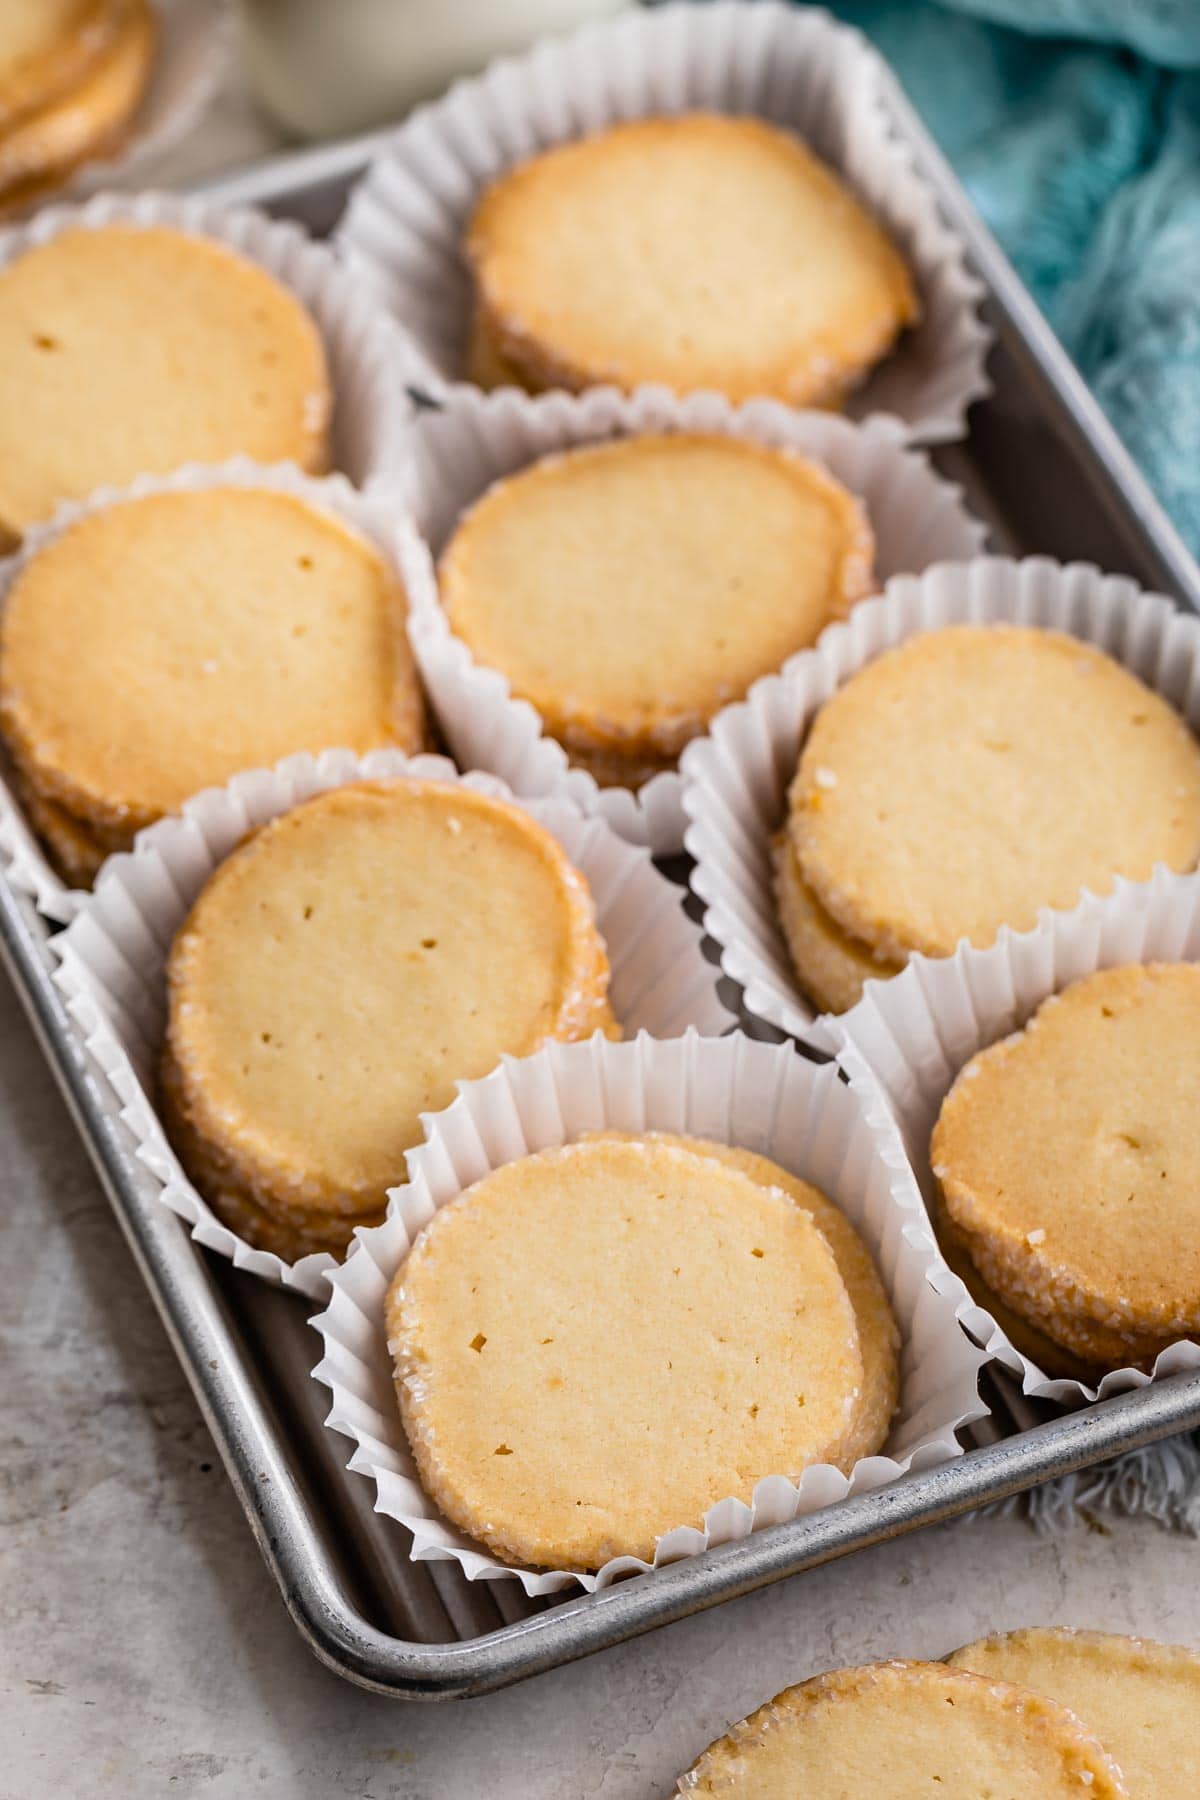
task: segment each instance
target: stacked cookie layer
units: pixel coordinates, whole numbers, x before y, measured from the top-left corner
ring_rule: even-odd
[[[527,1566],[593,1570],[619,1554],[652,1559],[656,1539],[681,1524],[700,1528],[707,1508],[732,1495],[749,1502],[758,1479],[828,1461],[846,1470],[881,1447],[896,1403],[898,1333],[877,1273],[862,1241],[831,1200],[761,1156],[696,1139],[606,1133],[505,1164],[441,1209],[421,1234],[391,1285],[386,1315],[401,1416],[424,1486],[449,1519],[501,1556]]]
[[[485,192],[471,220],[465,247],[478,287],[470,373],[484,387],[511,383],[535,390],[613,384],[629,389],[651,381],[682,391],[712,387],[736,399],[768,395],[802,406],[837,406],[918,315],[913,285],[899,253],[839,179],[795,137],[758,119],[699,113],[633,121],[542,153],[501,177]]]
[[[420,1114],[449,1104],[457,1080],[485,1075],[504,1053],[527,1055],[546,1042],[617,1031],[607,1003],[608,963],[585,883],[549,832],[518,807],[455,785],[400,780],[341,787],[293,809],[259,831],[215,870],[174,941],[168,964],[168,1023],[161,1070],[161,1097],[170,1133],[184,1166],[214,1210],[238,1235],[291,1261],[312,1250],[343,1251],[355,1227],[380,1220],[387,1186],[404,1179],[404,1151],[421,1138]]]
[[[800,981],[819,1007],[839,1012],[856,1002],[866,978],[894,973],[913,953],[950,956],[960,941],[986,947],[1002,925],[1028,929],[1044,907],[1070,907],[1083,889],[1105,893],[1116,875],[1145,880],[1157,864],[1188,871],[1200,860],[1200,751],[1181,718],[1142,682],[1098,649],[1060,633],[1010,625],[961,625],[922,634],[885,653],[853,678],[821,709],[805,743],[776,848],[776,891],[782,920]]]
[[[814,639],[872,587],[873,539],[859,500],[818,465],[793,453],[728,436],[682,433],[625,437],[544,458],[493,486],[462,517],[439,561],[439,591],[452,628],[480,663],[502,671],[516,697],[529,701],[576,765],[587,768],[602,785],[636,786],[668,767],[717,710]]]
[[[982,1305],[1003,1307],[1002,1319],[1019,1348],[1052,1373],[1078,1374],[1151,1361],[1171,1341],[1200,1337],[1200,1152],[1195,1123],[1195,1097],[1200,1079],[1200,964],[1155,964],[1108,969],[1079,981],[1044,1003],[1024,1030],[981,1052],[965,1065],[942,1107],[929,1150],[939,1193],[941,1231]]]
[[[266,488],[214,486],[155,493],[86,514],[26,561],[9,590],[0,631],[0,721],[27,811],[62,873],[75,884],[88,884],[106,855],[129,847],[135,833],[207,786],[220,784],[242,769],[269,766],[295,751],[341,745],[361,753],[390,744],[414,752],[424,744],[423,704],[405,630],[406,601],[396,578],[372,542],[321,507],[295,494]]]
[[[63,182],[83,161],[116,152],[138,107],[151,73],[157,32],[150,0],[0,0],[0,213],[30,206]]]

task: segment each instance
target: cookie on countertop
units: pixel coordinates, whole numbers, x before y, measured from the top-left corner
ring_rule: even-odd
[[[1133,964],[1082,978],[1045,1002],[1024,1029],[975,1055],[964,1067],[943,1103],[931,1140],[930,1159],[956,1243],[1006,1305],[1084,1363],[1105,1367],[1146,1362],[1180,1337],[1200,1337],[1200,1146],[1194,1101],[1200,1086],[1200,964]]]
[[[870,1251],[843,1210],[820,1190],[762,1154],[711,1140],[659,1132],[642,1133],[642,1141],[677,1146],[734,1168],[764,1188],[778,1188],[809,1213],[829,1244],[854,1310],[863,1364],[863,1379],[857,1412],[845,1453],[845,1467],[882,1449],[899,1400],[899,1363],[900,1335],[890,1302]],[[595,1136],[621,1142],[630,1135],[607,1132]]]
[[[1028,1629],[986,1638],[953,1653],[947,1663],[990,1679],[1012,1682],[1044,1694],[1066,1706],[1094,1730],[1121,1769],[1132,1800],[1193,1800],[1200,1788],[1200,1652],[1143,1639],[1056,1627]]]
[[[149,0],[114,0],[109,10],[119,21],[110,42],[90,64],[80,79],[47,103],[0,132],[0,212],[16,210],[66,179],[79,165],[91,157],[114,154],[142,98],[152,68],[157,35],[155,17]]]
[[[462,517],[439,559],[439,591],[452,628],[480,663],[501,671],[515,695],[531,703],[574,761],[608,784],[634,785],[659,768],[667,768],[716,711],[813,639],[872,587],[873,537],[859,500],[823,469],[794,453],[727,436],[684,433],[620,438],[551,455],[494,484]]]
[[[1020,1686],[929,1663],[894,1661],[828,1672],[780,1693],[711,1746],[678,1784],[681,1796],[730,1796],[730,1800],[858,1800],[885,1793],[889,1800],[923,1800],[938,1792],[952,1800],[1129,1800],[1119,1769],[1089,1729],[1064,1706]]]
[[[207,786],[221,784],[242,769],[269,766],[295,751],[345,747],[360,754],[392,744],[413,753],[424,743],[423,702],[405,630],[406,600],[397,579],[371,542],[318,505],[275,489],[229,486],[145,495],[85,515],[29,558],[12,583],[0,624],[0,722],[31,817],[68,879],[89,882],[106,855],[129,846],[135,833]]]
[[[291,460],[311,471],[327,466],[331,396],[324,349],[318,329],[299,299],[256,263],[216,241],[165,227],[111,223],[93,228],[76,226],[24,250],[0,271],[0,531],[15,539],[64,500],[84,497],[99,485],[127,483],[139,474],[166,472],[188,461],[218,462],[240,451],[263,463]]]
[[[916,635],[864,667],[820,709],[809,733],[789,797],[788,827],[801,879],[837,926],[879,959],[901,962],[914,952],[946,957],[963,938],[979,948],[991,943],[1001,925],[1029,929],[1043,907],[1071,907],[1084,889],[1106,893],[1116,875],[1145,880],[1157,864],[1188,871],[1200,857],[1200,747],[1174,708],[1113,659],[1087,643],[1054,631],[1005,624],[953,626]]]
[[[504,1053],[525,1056],[552,1039],[569,1040],[616,1028],[607,1003],[608,964],[586,884],[549,832],[520,808],[460,786],[402,779],[352,784],[309,800],[266,825],[214,871],[173,942],[167,969],[169,1013],[160,1085],[171,1136],[197,1187],[233,1228],[268,1247],[343,1249],[354,1226],[378,1219],[388,1186],[405,1178],[404,1152],[421,1138],[420,1114],[450,1103],[458,1080],[484,1076]]]
[[[757,1480],[771,1473],[799,1476],[811,1462],[843,1462],[854,1430],[864,1369],[853,1308],[830,1246],[807,1209],[737,1169],[674,1143],[602,1136],[525,1157],[495,1170],[441,1209],[423,1231],[392,1282],[386,1314],[402,1420],[425,1488],[450,1520],[498,1555],[520,1565],[588,1570],[624,1553],[652,1560],[658,1537],[678,1526],[700,1527],[708,1507],[733,1494],[748,1502]]]
[[[476,280],[481,342],[532,389],[614,384],[628,390],[652,381],[679,391],[713,388],[739,400],[763,394],[800,406],[838,406],[919,313],[912,281],[900,253],[841,180],[794,135],[754,118],[695,113],[629,121],[539,154],[495,180],[479,201],[467,231],[466,252]]]

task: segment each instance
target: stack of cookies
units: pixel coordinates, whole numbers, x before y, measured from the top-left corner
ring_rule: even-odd
[[[938,1190],[939,1229],[949,1256],[980,1303],[992,1312],[1016,1346],[1048,1373],[1088,1379],[1112,1367],[1148,1366],[1162,1349],[1181,1338],[1200,1338],[1200,1145],[1196,1125],[1196,1096],[1200,1089],[1200,964],[1132,965],[1094,973],[1047,1000],[1022,1031],[980,1052],[964,1066],[941,1109],[929,1151]]]
[[[844,1011],[859,999],[865,980],[893,975],[913,954],[948,957],[962,940],[981,948],[993,942],[1001,925],[1029,929],[1042,908],[1070,908],[1084,889],[1104,894],[1117,875],[1144,881],[1158,863],[1185,872],[1200,861],[1200,749],[1177,712],[1131,673],[1096,648],[1061,633],[1012,625],[960,625],[921,634],[888,651],[847,682],[821,709],[809,733],[789,795],[788,817],[775,845],[777,898],[784,931],[800,984],[821,1010]]]
[[[106,855],[129,848],[137,831],[241,770],[269,766],[295,751],[340,746],[361,754],[390,745],[412,753],[424,747],[423,702],[405,631],[406,600],[394,573],[368,538],[299,493],[219,485],[146,494],[85,515],[24,562],[9,590],[0,627],[0,723],[25,808],[60,871],[73,885],[89,884]]]
[[[1103,1800],[1191,1800],[1200,1779],[1200,1745],[1195,1728],[1200,1696],[1200,1655],[1186,1649],[1093,1632],[1043,1627],[986,1639],[955,1652],[945,1663],[889,1662],[828,1672],[781,1693],[712,1745],[679,1783],[680,1795],[776,1800],[795,1794],[810,1800],[839,1800],[885,1792],[894,1800],[919,1800],[936,1791],[965,1800],[1004,1796],[1004,1800]]]
[[[46,196],[86,160],[113,155],[122,143],[148,83],[155,53],[156,25],[150,0],[0,0],[0,214],[25,208]]]
[[[687,742],[704,729],[714,713],[815,638],[872,588],[872,532],[859,500],[822,468],[795,453],[730,436],[681,433],[625,437],[545,457],[491,487],[462,518],[439,559],[440,596],[453,630],[480,664],[500,670],[514,695],[531,703],[574,764],[589,771],[601,785],[634,788],[674,765]]]
[[[827,1197],[761,1155],[693,1138],[602,1133],[498,1167],[436,1213],[395,1275],[385,1311],[400,1413],[423,1484],[448,1519],[501,1557],[518,1565],[588,1571],[622,1554],[653,1560],[657,1539],[679,1525],[701,1528],[708,1508],[732,1495],[748,1503],[760,1478],[829,1462],[847,1472],[883,1445],[897,1401],[898,1331],[871,1255],[847,1219]]]
[[[125,485],[141,474],[168,472],[190,461],[214,463],[241,452],[262,463],[293,461],[307,471],[327,467],[332,396],[324,346],[314,321],[294,294],[254,262],[218,242],[166,227],[112,223],[97,228],[73,227],[24,249],[0,270],[0,544],[13,545],[31,525],[49,518],[59,501],[84,498],[102,484]]]
[[[487,1075],[503,1054],[528,1055],[550,1040],[585,1038],[598,1029],[619,1035],[607,1002],[609,967],[585,881],[547,830],[517,807],[456,784],[401,780],[346,785],[296,807],[255,833],[214,871],[174,940],[168,963],[168,1019],[159,1094],[172,1140],[191,1179],[219,1217],[242,1238],[290,1261],[312,1251],[344,1252],[356,1226],[380,1222],[387,1188],[404,1177],[404,1152],[421,1138],[421,1115],[451,1102],[457,1080]]]
[[[900,254],[837,176],[793,135],[754,118],[698,113],[624,123],[541,154],[507,172],[485,191],[470,222],[465,248],[477,287],[469,374],[484,388],[509,384],[535,391],[612,383],[628,390],[652,381],[681,392],[713,388],[737,400],[766,395],[800,406],[838,406],[918,316],[913,284]]]

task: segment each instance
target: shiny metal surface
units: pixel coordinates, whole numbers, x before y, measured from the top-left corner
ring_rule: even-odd
[[[1200,1376],[1177,1377],[1062,1418],[1031,1407],[988,1375],[993,1411],[960,1461],[605,1591],[550,1603],[525,1601],[514,1583],[468,1584],[453,1565],[408,1562],[401,1528],[372,1514],[369,1484],[344,1472],[342,1442],[323,1429],[324,1392],[308,1376],[317,1351],[302,1301],[255,1282],[193,1246],[182,1224],[156,1202],[110,1102],[77,1047],[51,976],[47,928],[26,902],[0,881],[0,949],[186,1372],[259,1545],[298,1628],[320,1660],[354,1682],[392,1696],[438,1700],[495,1689],[879,1541],[949,1517],[1200,1423]],[[938,451],[935,458],[992,526],[997,548],[1097,561],[1200,611],[1200,572],[898,89],[892,97],[896,128],[935,187],[988,290],[987,310],[998,341],[990,364],[995,393],[973,409],[970,440]],[[327,232],[379,138],[374,136],[274,160],[207,188],[231,201],[253,202]]]

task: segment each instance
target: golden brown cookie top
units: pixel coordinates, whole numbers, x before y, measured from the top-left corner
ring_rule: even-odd
[[[207,1146],[210,1162],[263,1205],[349,1213],[379,1207],[386,1187],[405,1178],[404,1151],[421,1136],[420,1114],[451,1102],[457,1080],[482,1077],[505,1052],[523,1056],[550,1039],[579,1037],[612,1025],[605,998],[608,968],[585,883],[546,828],[517,807],[455,785],[398,780],[352,784],[307,801],[261,829],[214,872],[175,939],[169,959],[169,1050],[176,1066],[178,1107]]]
[[[951,1223],[975,1245],[980,1240],[1043,1306],[1065,1308],[1104,1328],[1136,1337],[1200,1331],[1200,1147],[1195,1102],[1200,1086],[1200,964],[1150,964],[1107,969],[1075,983],[1043,1004],[1025,1029],[977,1054],[963,1069],[942,1106],[929,1153]]]
[[[1106,893],[1117,875],[1146,880],[1158,862],[1178,870],[1192,869],[1200,856],[1200,749],[1178,713],[1133,675],[1098,649],[1064,634],[1013,625],[959,625],[920,634],[882,655],[853,677],[817,714],[790,794],[791,827],[803,878],[839,926],[887,957],[951,954],[963,937],[979,947],[992,943],[1001,924],[1029,929],[1042,907],[1071,907],[1084,889]]]
[[[501,353],[546,385],[584,386],[607,381],[626,388],[657,381],[678,391],[712,387],[738,399],[768,394],[797,405],[834,404],[888,348],[918,310],[909,273],[888,238],[833,172],[792,135],[756,119],[698,113],[633,121],[542,153],[498,179],[484,194],[469,225],[467,251]]]
[[[371,542],[307,499],[267,489],[219,487],[146,496],[83,517],[29,560],[12,585],[0,626],[0,723],[26,778],[41,793],[94,823],[139,827],[243,769],[268,766],[294,751],[345,747],[360,753],[391,744],[415,752],[424,737],[421,694],[405,632],[405,597],[395,576]]]
[[[889,1662],[829,1672],[782,1692],[711,1746],[679,1784],[681,1795],[737,1797],[742,1800],[853,1800],[886,1793],[888,1800],[924,1800],[936,1792],[964,1800],[1122,1800],[1127,1794],[1118,1768],[1087,1728],[1069,1710],[1024,1688],[924,1662]]]
[[[532,1155],[492,1172],[436,1214],[394,1279],[386,1313],[402,1417],[426,1489],[454,1522],[508,1560],[536,1566],[594,1569],[616,1554],[652,1558],[657,1537],[679,1525],[700,1527],[707,1508],[730,1494],[749,1502],[756,1482],[772,1472],[797,1476],[813,1461],[838,1460],[853,1418],[863,1373],[855,1316],[831,1249],[806,1209],[715,1159],[663,1141],[601,1137]]]
[[[857,1323],[863,1366],[863,1380],[857,1415],[840,1464],[848,1474],[859,1458],[877,1453],[884,1443],[898,1399],[900,1334],[888,1296],[869,1249],[842,1208],[817,1188],[763,1154],[707,1139],[656,1132],[643,1134],[645,1141],[677,1146],[737,1170],[762,1187],[779,1189],[810,1214],[830,1247],[851,1302]],[[622,1134],[600,1134],[620,1142]]]
[[[546,457],[495,485],[465,514],[440,558],[441,595],[452,626],[482,663],[502,670],[516,694],[536,706],[552,732],[618,747],[639,745],[675,755],[714,712],[805,645],[871,587],[873,542],[859,501],[820,467],[793,453],[730,437],[687,433],[627,437]]]
[[[1099,1736],[1121,1768],[1132,1800],[1194,1800],[1200,1773],[1200,1652],[1148,1640],[1060,1627],[1026,1629],[983,1639],[954,1653],[949,1665],[1031,1688],[1066,1706]]]
[[[301,303],[263,268],[220,243],[172,229],[112,223],[93,229],[76,226],[24,251],[0,271],[0,524],[16,535],[50,514],[59,500],[83,497],[101,484],[124,484],[140,473],[165,472],[188,461],[216,462],[241,451],[264,463],[292,459],[309,470],[325,467],[331,399],[324,349],[315,324]]]

